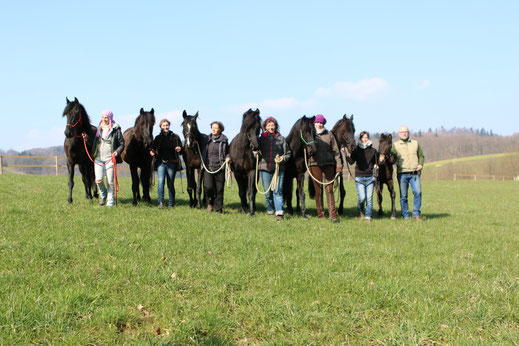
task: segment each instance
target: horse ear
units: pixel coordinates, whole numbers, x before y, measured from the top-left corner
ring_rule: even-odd
[[[309,119],[312,124],[314,123],[316,116],[315,115],[310,118]]]
[[[74,103],[78,103],[79,102],[76,96],[74,102]]]
[[[391,141],[392,141],[392,134],[390,134],[386,137]]]
[[[353,123],[353,113],[350,117],[350,119]]]
[[[343,116],[343,120],[347,120],[347,116],[345,113]]]
[[[67,104],[70,104],[71,102],[71,100],[70,102],[67,96],[66,99]]]
[[[259,117],[260,111],[257,107],[255,112]]]
[[[140,114],[143,114],[144,113],[144,109],[142,107],[140,110]]]
[[[150,112],[153,116],[154,114],[154,108],[152,108]]]
[[[198,119],[199,113],[199,112],[197,111],[194,117],[196,121],[197,117]]]
[[[380,140],[387,138],[385,137],[387,136],[383,133],[381,133],[380,136]]]
[[[187,113],[186,110],[184,110],[182,115],[184,119],[187,117]]]

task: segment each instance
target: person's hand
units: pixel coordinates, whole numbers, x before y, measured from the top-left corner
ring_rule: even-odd
[[[376,163],[374,166],[375,169],[378,169],[379,167]]]
[[[179,146],[175,147],[175,150],[178,152],[182,151],[181,150],[181,148],[182,147]]]
[[[421,171],[423,167],[422,165],[418,165],[416,169],[417,171]]]
[[[231,161],[231,160],[228,156],[225,160],[226,163],[230,163]]]
[[[281,163],[283,160],[281,156],[277,155],[276,154],[275,161],[277,163]]]
[[[254,156],[257,156],[259,152],[260,151],[255,150],[251,151],[253,152]]]
[[[81,135],[83,139],[84,137],[84,139],[88,137],[88,136],[84,131]]]
[[[116,151],[114,152],[113,152],[112,156],[116,157],[118,154],[118,152]]]
[[[346,147],[343,147],[342,146],[341,151],[346,152]]]
[[[342,167],[337,167],[337,173],[342,173]]]
[[[149,152],[151,156],[154,156],[155,155],[154,151],[150,150],[150,152]]]

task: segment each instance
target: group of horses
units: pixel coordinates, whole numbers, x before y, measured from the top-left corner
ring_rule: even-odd
[[[67,97],[63,117],[67,117],[64,148],[67,159],[69,195],[68,202],[72,204],[72,191],[74,184],[74,169],[77,164],[81,173],[87,200],[98,196],[94,176],[94,164],[86,151],[96,133],[96,127],[90,124],[90,119],[84,107],[76,98],[71,102]],[[229,145],[230,167],[238,184],[241,207],[241,211],[254,215],[256,208],[256,162],[253,152],[259,150],[259,137],[261,130],[260,110],[249,109],[243,115],[241,129]],[[125,144],[124,150],[121,155],[122,159],[129,164],[132,180],[133,206],[141,199],[139,186],[142,185],[142,200],[151,204],[150,191],[153,174],[153,157],[149,154],[153,141],[153,127],[155,123],[154,108],[147,112],[142,107],[134,125],[123,133]],[[296,180],[296,212],[300,212],[303,218],[307,217],[304,187],[306,169],[305,154],[312,155],[317,151],[314,140],[316,133],[313,123],[316,117],[303,116],[295,122],[286,139],[292,153],[291,157],[285,165],[284,196],[287,212],[293,215],[294,211],[292,203],[293,181]],[[205,135],[199,131],[197,123],[198,113],[189,116],[184,110],[182,126],[185,141],[181,153],[185,164],[189,198],[191,207],[201,208],[204,202],[202,195],[203,175],[203,165],[200,149]],[[391,200],[391,218],[396,218],[395,201],[395,192],[393,184],[393,168],[394,158],[391,154],[392,135],[381,134],[379,142],[379,154],[376,188],[378,199],[378,214],[382,217],[382,191],[384,183],[389,189]],[[331,131],[334,135],[339,147],[345,147],[352,154],[356,149],[353,116],[344,115],[333,127]],[[343,176],[339,174],[338,178],[340,201],[337,209],[339,214],[343,214],[345,193]],[[87,133],[87,139],[83,138],[82,133]]]

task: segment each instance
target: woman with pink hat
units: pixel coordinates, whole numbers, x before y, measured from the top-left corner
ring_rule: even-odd
[[[114,206],[114,171],[112,157],[115,156],[117,164],[123,162],[120,156],[124,148],[124,141],[120,126],[113,121],[113,112],[109,110],[104,110],[102,115],[92,147],[92,156],[95,161],[95,180],[100,193],[99,204],[109,207]],[[106,187],[104,181],[105,176],[108,186]]]
[[[322,114],[316,114],[314,122],[316,133],[315,141],[316,151],[310,158],[308,163],[310,174],[323,183],[317,182],[312,179],[316,194],[315,196],[317,213],[319,218],[324,218],[324,213],[322,197],[322,184],[332,181],[335,177],[337,172],[342,172],[342,165],[339,148],[335,137],[332,133],[325,129],[326,119]],[[332,222],[337,222],[337,213],[335,207],[333,189],[333,183],[325,185],[325,189],[329,212],[329,216]]]

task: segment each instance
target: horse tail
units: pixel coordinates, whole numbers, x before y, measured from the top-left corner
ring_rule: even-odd
[[[308,190],[310,199],[315,199],[315,195],[316,193],[314,185],[311,177],[309,177],[308,180]]]

